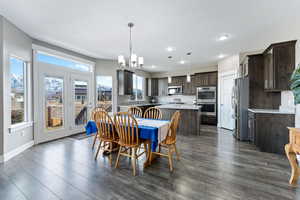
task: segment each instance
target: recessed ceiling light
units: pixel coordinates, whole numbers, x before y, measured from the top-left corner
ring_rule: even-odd
[[[182,60],[178,62],[181,64],[185,64],[187,62],[183,60]]]
[[[157,67],[154,65],[151,66],[152,70],[153,69]]]
[[[217,57],[219,58],[223,58],[227,55],[221,54]]]
[[[229,38],[229,34],[223,34],[219,36],[218,41],[224,41],[228,39]]]
[[[175,48],[170,46],[166,48],[166,51],[171,52],[175,50]]]

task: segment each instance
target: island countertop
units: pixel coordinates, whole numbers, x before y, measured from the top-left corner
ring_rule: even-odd
[[[157,106],[155,107],[162,109],[170,109],[185,110],[200,110],[201,108],[201,106],[190,104],[162,104],[164,105]]]

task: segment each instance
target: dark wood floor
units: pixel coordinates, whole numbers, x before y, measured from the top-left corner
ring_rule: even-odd
[[[167,159],[160,159],[147,169],[142,168],[143,160],[139,160],[139,169],[137,177],[133,177],[129,159],[123,158],[119,169],[110,168],[107,158],[100,156],[98,161],[94,161],[91,146],[92,138],[78,140],[67,138],[36,146],[26,151],[4,164],[0,164],[0,200],[15,200],[32,199],[37,200],[60,199],[80,200],[91,199],[101,199],[105,200],[114,199],[141,199],[145,200],[168,199],[202,199],[206,200],[263,199],[269,200],[300,199],[300,192],[299,187],[291,187],[288,183],[290,169],[287,159],[283,156],[259,152],[254,146],[246,143],[235,141],[232,136],[230,131],[220,130],[218,134],[210,129],[198,136],[178,137],[178,147],[182,156],[181,161],[175,162],[175,171],[171,174],[168,169]]]

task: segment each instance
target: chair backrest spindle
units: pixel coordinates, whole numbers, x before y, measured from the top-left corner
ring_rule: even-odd
[[[155,119],[160,119],[162,118],[162,114],[160,109],[155,107],[151,107],[149,108],[145,111],[143,118],[144,116],[144,118]]]
[[[116,139],[116,135],[114,130],[113,121],[106,111],[101,110],[103,111],[98,111],[94,113],[93,118],[94,116],[94,120],[97,126],[98,132],[99,137],[105,139],[114,140]]]
[[[166,141],[167,144],[170,144],[176,142],[176,135],[179,124],[180,118],[180,113],[181,112],[177,111],[172,115],[171,121],[169,127],[168,134],[165,141]]]
[[[138,124],[133,115],[127,112],[120,112],[114,115],[114,120],[116,129],[119,136],[119,142],[121,145],[128,146],[135,145],[139,144],[138,129]]]
[[[136,117],[142,117],[142,109],[136,106],[131,106],[130,108],[129,106],[128,112]]]

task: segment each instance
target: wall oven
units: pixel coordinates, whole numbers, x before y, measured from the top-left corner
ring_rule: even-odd
[[[168,95],[178,95],[182,94],[182,86],[169,86],[168,89]]]
[[[198,105],[202,106],[201,109],[201,114],[206,115],[212,116],[216,116],[216,103],[214,102],[207,102],[205,103],[198,103]]]
[[[197,89],[196,98],[198,103],[205,102],[216,102],[216,87],[198,87]]]

